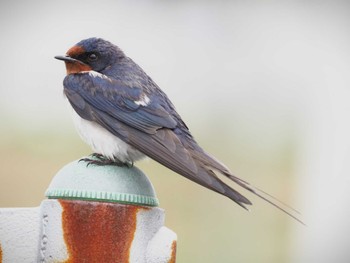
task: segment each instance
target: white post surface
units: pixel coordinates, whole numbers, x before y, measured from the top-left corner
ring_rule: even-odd
[[[38,251],[40,225],[41,225],[39,213],[40,208],[0,208],[0,262],[35,262]]]

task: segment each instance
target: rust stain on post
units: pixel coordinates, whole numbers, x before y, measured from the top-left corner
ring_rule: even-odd
[[[2,252],[1,243],[0,246],[0,263],[2,263]]]
[[[173,241],[171,248],[171,253],[172,251],[171,255],[171,259],[170,257],[169,263],[175,263],[176,261],[176,254],[177,242],[175,241]]]
[[[65,263],[98,262],[118,262],[129,263],[130,248],[133,240],[136,227],[136,218],[138,210],[143,207],[138,206],[113,203],[90,202],[73,200],[58,200],[63,208],[62,219],[62,224],[65,242],[67,247],[69,258]]]

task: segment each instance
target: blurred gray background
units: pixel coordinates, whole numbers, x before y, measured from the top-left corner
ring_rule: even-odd
[[[56,55],[63,55],[69,48],[82,39],[95,36],[104,38],[118,45],[153,78],[170,97],[197,140],[204,148],[228,165],[234,173],[299,210],[308,227],[303,226],[257,198],[247,194],[254,204],[250,213],[243,210],[228,199],[200,187],[150,160],[137,164],[152,180],[166,215],[166,225],[178,234],[177,262],[350,262],[350,201],[349,186],[350,132],[349,115],[350,23],[348,3],[335,1],[74,1],[60,1],[1,1],[0,6],[1,59],[0,112],[0,207],[38,206],[51,179],[62,166],[91,152],[75,132],[67,103],[62,94],[62,83],[65,73],[64,63],[52,59]]]

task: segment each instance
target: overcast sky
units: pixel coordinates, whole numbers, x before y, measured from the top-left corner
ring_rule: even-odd
[[[169,96],[182,114],[198,116],[203,111],[222,114],[231,113],[242,117],[257,116],[264,118],[274,118],[281,122],[284,117],[296,116],[310,103],[317,105],[322,98],[322,93],[327,93],[331,88],[330,83],[348,68],[349,46],[347,6],[339,5],[332,1],[319,3],[304,1],[297,4],[291,2],[277,3],[260,1],[248,3],[237,1],[199,1],[168,2],[160,1],[29,1],[0,2],[0,23],[2,59],[0,66],[2,82],[0,89],[0,108],[2,116],[26,122],[41,124],[43,120],[65,121],[67,118],[62,97],[62,81],[65,73],[63,63],[52,58],[56,55],[64,54],[67,49],[82,39],[94,36],[104,38],[118,45],[148,73]]]

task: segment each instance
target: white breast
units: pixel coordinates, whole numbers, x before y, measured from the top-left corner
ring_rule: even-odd
[[[82,119],[76,112],[72,109],[73,120],[80,136],[87,144],[91,146],[94,152],[101,154],[111,160],[118,160],[122,162],[134,162],[141,159],[145,157],[145,155],[115,136],[98,124],[93,122]]]

